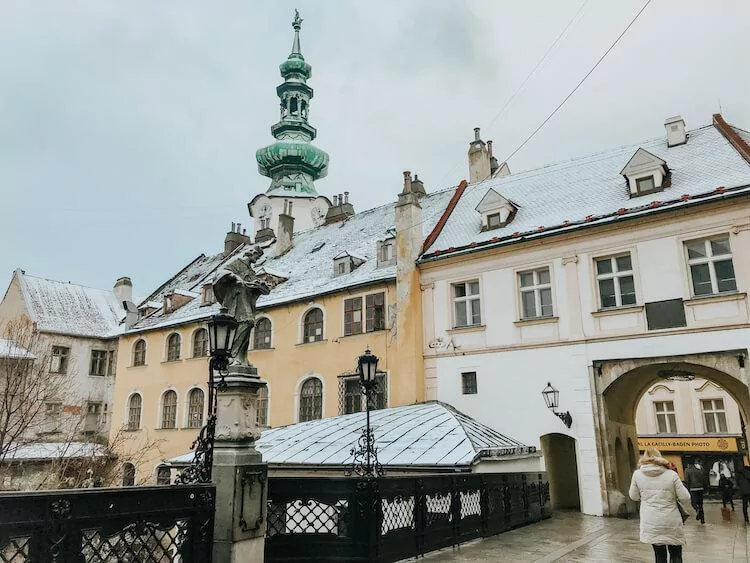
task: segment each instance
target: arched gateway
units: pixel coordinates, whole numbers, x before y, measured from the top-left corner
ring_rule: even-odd
[[[660,380],[674,378],[699,378],[711,381],[725,389],[737,402],[743,420],[748,420],[747,414],[750,410],[750,393],[748,385],[748,375],[745,367],[746,349],[688,355],[597,361],[591,374],[595,400],[593,407],[604,513],[614,516],[635,512],[635,504],[627,498],[627,491],[637,452],[633,445],[637,443],[635,416],[637,405],[648,388]]]

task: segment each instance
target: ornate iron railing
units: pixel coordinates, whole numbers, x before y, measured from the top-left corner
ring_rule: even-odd
[[[408,477],[388,477],[377,479],[339,478],[269,478],[268,523],[265,552],[267,562],[370,561],[391,562],[421,555],[434,550],[462,543],[477,538],[496,534],[549,517],[549,487],[544,473],[511,473]]]
[[[158,562],[205,563],[211,560],[215,497],[214,485],[188,486],[140,487],[63,490],[0,494],[0,562],[7,563],[154,563]]]

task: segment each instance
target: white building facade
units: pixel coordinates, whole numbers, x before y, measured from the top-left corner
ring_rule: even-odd
[[[717,114],[712,125],[686,133],[682,119],[667,120],[667,137],[560,164],[461,187],[427,242],[420,263],[424,318],[426,397],[446,402],[482,422],[542,450],[550,481],[553,506],[575,507],[588,514],[618,514],[635,508],[625,498],[638,453],[635,413],[640,398],[657,381],[692,376],[715,382],[731,395],[745,414],[750,404],[744,362],[750,340],[747,293],[750,283],[750,134],[727,125]],[[559,393],[558,413],[570,412],[570,428],[547,407],[542,392],[549,382]]]

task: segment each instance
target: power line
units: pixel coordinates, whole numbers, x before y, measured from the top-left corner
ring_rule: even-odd
[[[560,103],[520,145],[504,160],[507,161],[523,148],[546,124],[563,106],[594,71],[604,59],[614,48],[641,15],[652,0],[647,0],[645,3],[622,32],[572,90]]]

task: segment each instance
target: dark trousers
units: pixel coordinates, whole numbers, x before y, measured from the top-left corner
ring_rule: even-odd
[[[655,556],[655,563],[682,563],[682,545],[653,545]]]
[[[691,502],[692,507],[696,512],[696,519],[702,521],[700,522],[705,522],[704,517],[703,504],[703,500],[704,490],[690,490]]]
[[[735,507],[734,506],[732,492],[727,492],[729,493],[722,493],[722,504],[725,509],[728,503],[729,504],[730,504],[733,511]]]
[[[748,522],[748,504],[750,501],[750,494],[743,494],[742,497],[742,506],[743,514],[745,522]]]

